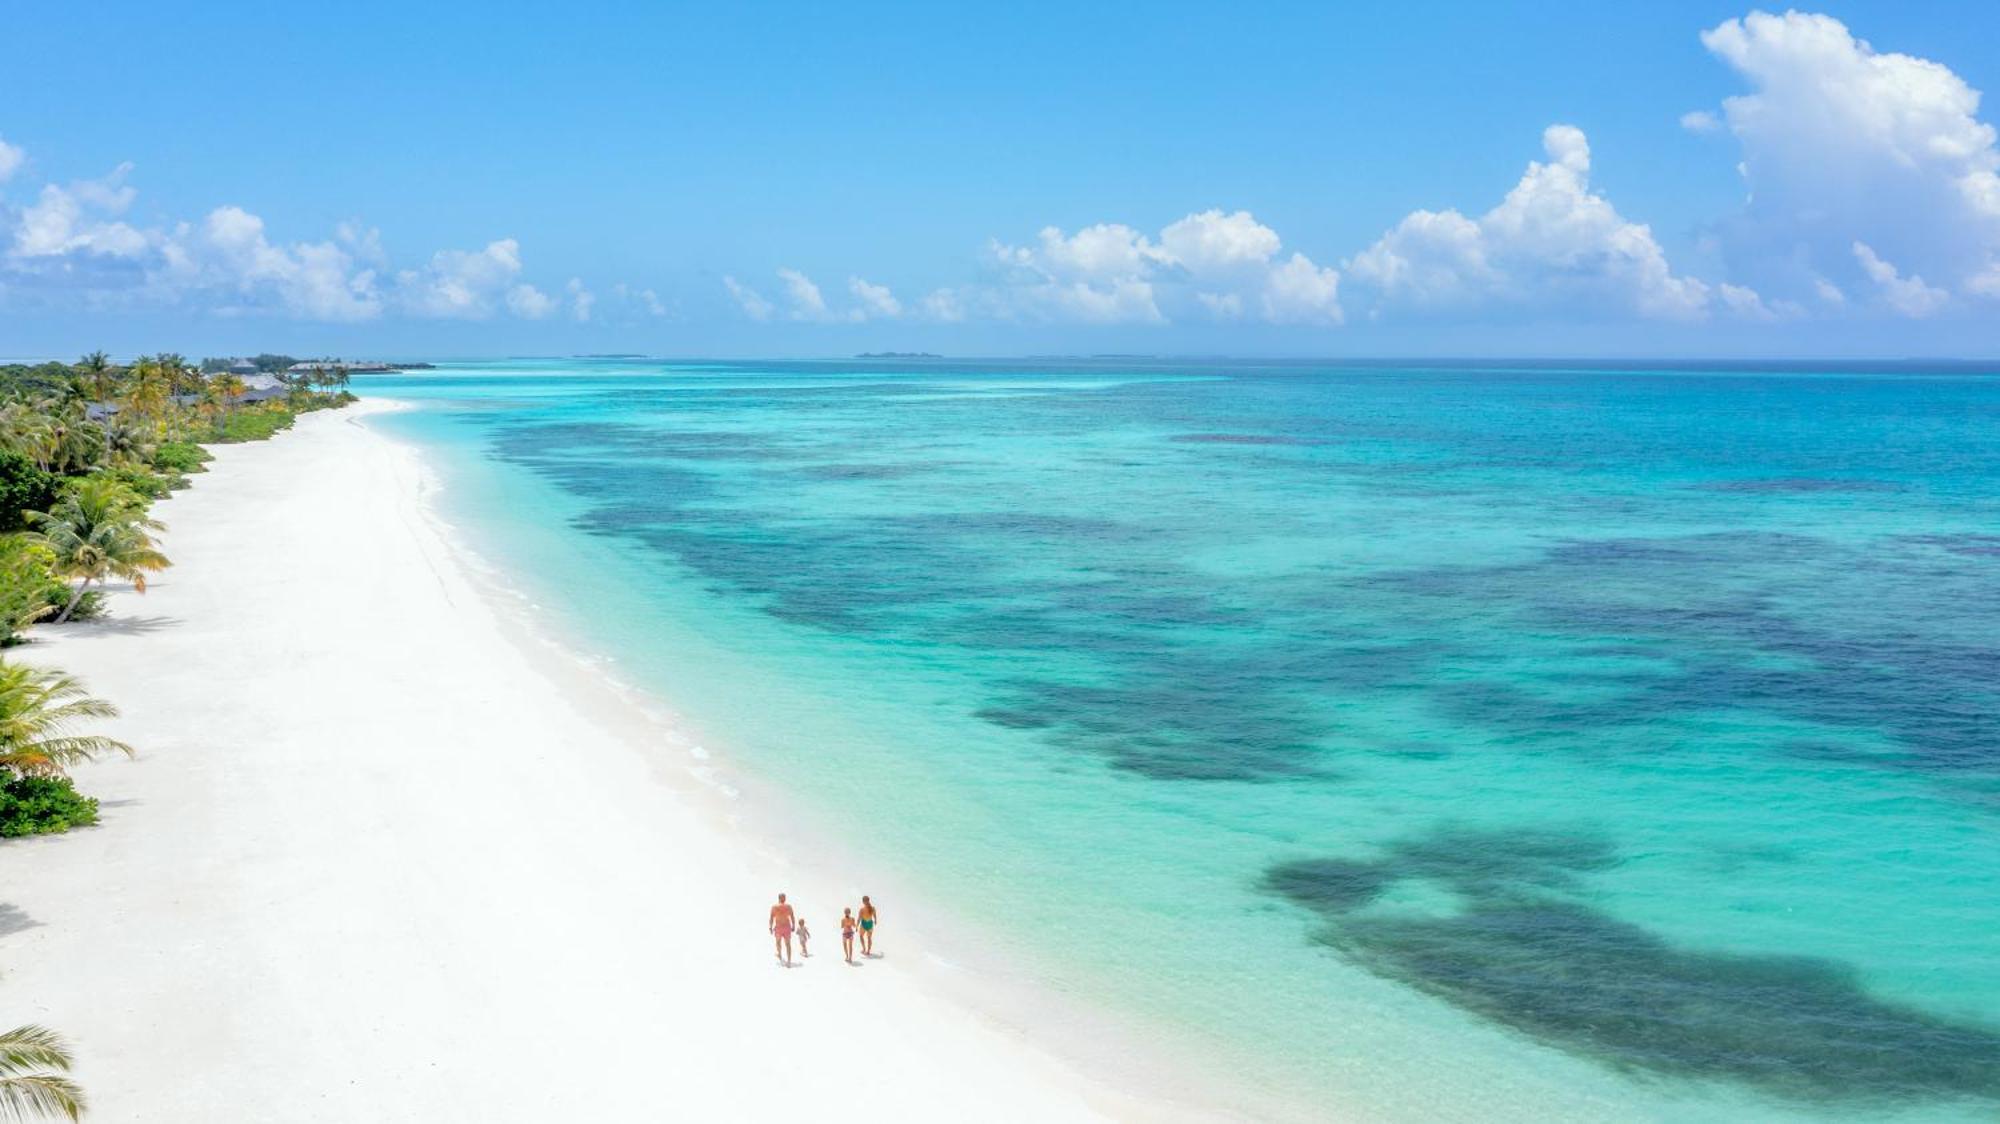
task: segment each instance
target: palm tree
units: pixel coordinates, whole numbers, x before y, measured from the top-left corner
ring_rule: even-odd
[[[111,703],[88,695],[80,681],[61,671],[0,662],[0,772],[22,776],[62,776],[69,766],[109,753],[134,754],[131,746],[106,736],[73,734],[71,730],[81,720],[116,717],[117,709]]]
[[[110,403],[115,389],[115,369],[106,353],[100,350],[84,355],[76,365],[89,383],[94,400],[99,403]]]
[[[170,564],[147,532],[165,529],[163,524],[146,516],[142,499],[125,486],[104,476],[84,477],[50,512],[26,512],[27,522],[41,529],[29,533],[30,540],[47,546],[55,556],[54,572],[66,579],[80,579],[67,605],[54,621],[61,624],[70,617],[93,581],[101,584],[113,576],[131,581],[136,591],[145,593],[147,573],[166,569]]]
[[[164,368],[153,358],[141,358],[131,367],[127,403],[134,412],[146,417],[158,420],[171,396],[169,377]]]
[[[51,398],[39,403],[37,410],[45,420],[48,436],[48,462],[44,468],[68,475],[80,473],[98,460],[104,451],[103,429],[87,423],[84,404],[80,399],[63,400]]]
[[[0,1114],[11,1120],[28,1120],[31,1116],[79,1121],[86,1105],[81,1088],[66,1075],[74,1064],[66,1042],[52,1030],[28,1024],[0,1034]]]
[[[107,417],[104,422],[103,439],[104,450],[108,459],[113,463],[145,464],[150,462],[154,450],[144,431],[138,426],[119,419]]]
[[[237,396],[246,392],[247,387],[240,377],[226,371],[217,374],[208,380],[207,389],[214,397],[218,404],[221,416],[221,425],[226,426],[230,410]]]
[[[38,468],[47,471],[56,451],[57,435],[47,415],[20,401],[12,401],[0,407],[0,448],[20,455],[34,462]]]

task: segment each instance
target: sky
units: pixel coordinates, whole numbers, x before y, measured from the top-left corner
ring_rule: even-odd
[[[2000,146],[1980,91],[2000,83],[2000,4],[1831,3],[1788,12],[1714,3],[1405,3],[1389,5],[1013,4],[966,12],[947,5],[397,4],[10,4],[0,105],[0,357],[69,357],[89,349],[419,358],[629,352],[685,356],[805,356],[893,350],[979,355],[1121,352],[1261,356],[2000,357]]]

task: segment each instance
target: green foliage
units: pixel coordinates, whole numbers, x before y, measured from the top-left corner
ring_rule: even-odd
[[[147,501],[163,498],[175,488],[187,486],[186,478],[175,475],[165,475],[134,466],[128,465],[102,469],[93,475],[114,480]]]
[[[117,716],[117,710],[112,704],[88,695],[79,679],[56,670],[0,662],[0,777],[63,776],[68,766],[113,752],[132,755],[131,746],[107,737],[73,732],[80,722]]]
[[[88,1104],[78,1084],[67,1076],[74,1064],[67,1042],[58,1034],[41,1026],[25,1025],[0,1034],[0,1116],[11,1121],[24,1121],[34,1118],[80,1120]]]
[[[268,402],[253,406],[243,407],[227,416],[217,428],[216,443],[235,443],[264,440],[291,426],[297,417],[292,410],[275,402]]]
[[[65,832],[71,828],[95,824],[98,819],[98,800],[77,793],[68,777],[59,776],[21,775],[0,779],[0,838]]]
[[[48,510],[58,499],[60,482],[58,477],[37,467],[28,457],[16,452],[0,452],[0,533],[16,531],[25,526],[24,512]]]
[[[17,364],[0,365],[0,396],[38,398],[69,393],[76,383],[76,374],[70,365],[58,362],[49,362],[35,365]]]
[[[204,471],[206,462],[213,459],[213,455],[196,443],[187,441],[169,441],[161,444],[155,449],[152,459],[153,468],[165,473],[184,474]]]
[[[23,534],[0,535],[0,648],[21,642],[23,632],[32,624],[59,611],[69,601],[70,589],[52,572],[53,556],[48,549],[33,543]]]
[[[135,591],[144,594],[147,574],[167,568],[171,563],[157,550],[149,532],[164,529],[162,524],[146,515],[146,501],[116,480],[101,475],[81,478],[49,512],[30,512],[27,517],[36,530],[28,534],[28,540],[48,548],[53,553],[55,572],[64,579],[78,581],[69,606],[56,616],[56,623],[66,621],[92,583],[102,584],[114,577],[132,581]]]

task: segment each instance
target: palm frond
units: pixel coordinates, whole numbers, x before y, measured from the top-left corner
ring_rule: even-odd
[[[0,1078],[0,1118],[12,1121],[61,1118],[74,1122],[80,1120],[87,1104],[80,1085],[66,1077],[44,1074]]]
[[[67,1072],[73,1063],[66,1042],[57,1032],[31,1023],[0,1034],[0,1076],[10,1076],[29,1068],[49,1069]]]

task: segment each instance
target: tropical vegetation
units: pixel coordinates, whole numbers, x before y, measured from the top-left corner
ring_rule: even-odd
[[[175,353],[142,356],[122,365],[98,350],[71,364],[0,365],[0,649],[22,643],[32,627],[96,615],[106,583],[122,580],[143,594],[148,576],[171,565],[152,535],[164,526],[149,514],[150,503],[189,483],[211,457],[203,445],[265,439],[290,426],[300,413],[352,403],[346,371],[334,362],[291,373],[296,360],[281,355],[257,355],[252,364],[276,382],[246,378],[223,359],[195,365]],[[75,790],[68,769],[98,756],[133,753],[126,743],[89,731],[91,724],[118,711],[65,672],[0,659],[0,837],[55,833],[98,822],[98,801]],[[69,1074],[73,1062],[66,1043],[51,1030],[31,1025],[0,1033],[0,1120],[80,1119],[84,1096]]]
[[[49,1119],[80,1120],[86,1104],[80,1087],[67,1075],[74,1063],[66,1042],[54,1031],[28,1024],[0,1034],[0,1117],[10,1120]]]

